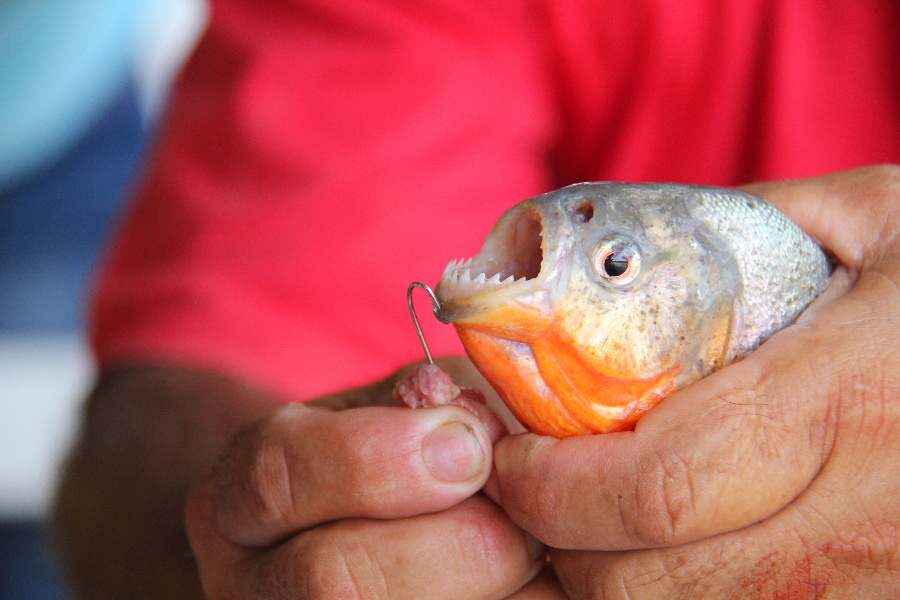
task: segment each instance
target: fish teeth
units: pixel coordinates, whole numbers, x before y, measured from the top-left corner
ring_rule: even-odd
[[[474,257],[466,259],[454,259],[446,266],[442,278],[443,285],[450,289],[469,288],[469,292],[509,285],[527,280],[527,276],[517,280],[513,274],[501,280],[502,274],[498,271],[488,278],[485,272],[476,270],[474,274],[472,267]]]
[[[443,272],[442,279],[451,279],[455,274],[456,264],[456,260],[452,260],[447,266]]]
[[[458,285],[462,283],[472,282],[469,266],[473,260],[472,258],[466,259],[460,258],[451,260],[445,268],[442,279],[446,284]]]

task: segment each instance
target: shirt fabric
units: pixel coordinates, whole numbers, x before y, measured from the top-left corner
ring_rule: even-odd
[[[405,288],[414,280],[435,284],[448,260],[474,255],[499,213],[518,201],[574,182],[592,180],[655,181],[732,185],[751,181],[813,176],[867,164],[900,161],[900,10],[893,0],[780,1],[545,0],[484,2],[480,0],[214,0],[210,26],[178,82],[151,167],[104,266],[95,294],[91,338],[101,367],[132,360],[176,362],[221,370],[296,401],[369,382],[423,355],[406,307]],[[430,318],[430,302],[423,293],[416,306],[435,354],[462,352],[453,330]]]

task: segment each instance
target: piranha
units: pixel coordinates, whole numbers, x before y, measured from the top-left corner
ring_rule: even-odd
[[[765,200],[736,190],[702,186],[663,184],[580,183],[524,201],[505,212],[493,227],[480,252],[471,259],[450,262],[436,288],[439,320],[454,325],[468,355],[522,424],[538,434],[562,437],[632,429],[640,416],[673,392],[749,354],[774,333],[793,322],[830,281],[830,261],[814,240]]]

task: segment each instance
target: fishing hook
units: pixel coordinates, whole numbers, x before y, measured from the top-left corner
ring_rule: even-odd
[[[432,299],[433,307],[433,312],[436,317],[440,308],[440,303],[432,289],[426,284],[419,282],[413,282],[408,286],[407,295],[409,310],[429,364],[433,365],[434,362],[415,312],[413,304],[412,295],[413,289],[417,287],[421,288],[427,292]]]

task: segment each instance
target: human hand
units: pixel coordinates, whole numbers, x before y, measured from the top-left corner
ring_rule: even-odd
[[[558,440],[526,433],[502,439],[494,449],[496,473],[485,489],[519,525],[549,545],[554,569],[570,598],[860,598],[896,598],[900,590],[900,291],[900,167],[870,167],[814,179],[751,186],[747,190],[769,199],[832,252],[841,263],[828,290],[791,326],[774,336],[749,357],[677,393],[647,414],[633,431]]]
[[[386,382],[305,405],[288,405],[255,422],[235,439],[211,473],[192,487],[186,509],[187,528],[207,598],[271,598],[445,599],[500,598],[559,600],[565,598],[550,573],[532,580],[544,565],[544,548],[524,534],[492,501],[478,492],[489,475],[493,441],[481,421],[492,418],[453,406],[415,410],[389,405],[392,385]]]

